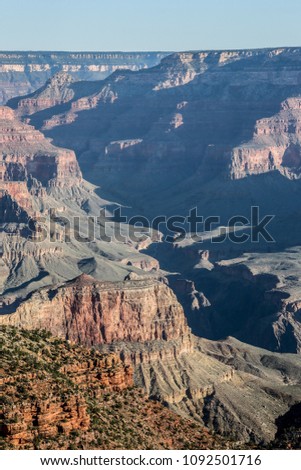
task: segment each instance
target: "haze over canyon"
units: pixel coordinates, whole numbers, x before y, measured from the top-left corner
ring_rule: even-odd
[[[150,448],[300,448],[301,360],[301,210],[301,47],[251,50],[126,53],[0,52],[0,337],[5,359],[0,378],[7,392],[0,405],[0,444],[5,448],[125,448],[145,448],[147,432],[151,437]],[[140,228],[140,237],[135,237],[134,215],[148,222],[159,216],[180,218],[171,235],[167,225]],[[144,423],[131,416],[134,389],[139,396],[139,410],[148,416]],[[202,219],[193,229],[187,223],[187,215],[194,208]],[[153,417],[158,414],[173,423],[174,434]],[[122,408],[122,419],[110,429],[110,416]],[[43,378],[49,382],[52,391],[48,398],[43,395]],[[19,376],[27,384],[35,377],[34,391],[27,385],[20,390]],[[268,217],[265,227],[270,237],[264,237],[261,221]],[[222,237],[225,227],[238,238]],[[93,238],[89,237],[92,221],[97,225]],[[161,432],[167,435],[161,440],[155,437]],[[101,421],[109,431],[101,432]],[[208,228],[203,222],[213,217]],[[126,435],[130,422],[131,438]]]

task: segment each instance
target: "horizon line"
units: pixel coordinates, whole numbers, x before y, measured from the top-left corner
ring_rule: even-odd
[[[257,51],[264,50],[287,49],[300,49],[301,45],[289,46],[283,46],[280,45],[276,46],[251,47],[235,48],[217,48],[195,49],[164,50],[149,49],[135,50],[118,50],[120,49],[112,50],[109,49],[105,50],[93,50],[89,49],[75,50],[61,49],[63,50],[51,49],[0,49],[0,53],[57,53],[119,53],[123,54],[138,53],[161,53],[168,54],[179,53],[216,52],[221,52],[244,51]]]

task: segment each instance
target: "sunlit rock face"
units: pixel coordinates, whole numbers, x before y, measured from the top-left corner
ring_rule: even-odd
[[[107,52],[74,52],[70,53],[66,52],[14,52],[0,52],[0,81],[1,85],[0,96],[0,104],[4,104],[9,99],[15,96],[24,95],[32,92],[43,85],[47,79],[51,77],[58,72],[68,73],[77,80],[98,80],[103,79],[115,71],[125,69],[136,70],[153,66],[157,64],[167,53],[157,52],[137,52],[129,53]]]
[[[73,149],[76,153],[84,176],[120,201],[135,205],[139,194],[139,207],[153,215],[163,210],[171,212],[186,210],[191,201],[196,200],[205,212],[213,202],[212,196],[199,197],[198,193],[206,186],[224,203],[222,192],[228,190],[224,184],[225,180],[237,181],[249,176],[280,172],[286,178],[293,179],[298,177],[299,157],[299,140],[298,133],[301,56],[300,47],[252,50],[187,52],[170,54],[153,67],[135,71],[117,70],[103,81],[79,82],[67,72],[55,77],[31,95],[14,99],[9,102],[19,115],[41,130],[58,145]],[[215,206],[209,211],[221,209]],[[159,196],[163,190],[164,198]]]
[[[289,98],[281,103],[281,108],[280,112],[268,118],[261,119],[256,122],[253,139],[246,143],[241,145],[233,150],[231,161],[231,176],[236,179],[245,177],[249,175],[266,173],[277,170],[287,177],[292,179],[300,177],[301,165],[301,99],[298,97],[294,98]]]
[[[81,183],[81,173],[74,152],[70,150],[60,149],[54,146],[46,139],[42,133],[38,131],[32,126],[26,124],[18,120],[13,111],[7,107],[0,107],[0,182],[2,189],[9,188],[16,194],[17,193],[16,186],[10,184],[16,182],[21,183],[27,180],[29,175],[41,182],[45,186],[53,185],[62,186]]]

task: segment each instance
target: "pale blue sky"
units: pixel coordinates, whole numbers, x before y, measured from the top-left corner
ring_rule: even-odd
[[[285,46],[301,46],[301,0],[109,0],[0,0],[0,50],[159,50],[222,49]]]

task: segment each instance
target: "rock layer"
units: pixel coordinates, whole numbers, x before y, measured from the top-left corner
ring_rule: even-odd
[[[10,194],[12,198],[17,200],[21,207],[26,208],[26,202],[29,196],[26,186],[29,177],[33,178],[40,182],[44,187],[51,186],[69,186],[72,184],[79,184],[81,181],[81,173],[74,152],[69,150],[61,149],[56,148],[38,131],[31,126],[21,123],[15,116],[13,111],[7,107],[0,107],[0,188],[2,192]]]
[[[137,70],[157,64],[167,53],[159,52],[52,52],[16,52],[2,51],[0,54],[0,79],[1,85],[0,100],[0,104],[4,104],[9,99],[15,96],[24,95],[30,93],[44,84],[46,80],[58,72],[64,72],[70,74],[78,80],[98,80],[103,79],[116,70],[123,69]]]
[[[299,399],[298,388],[293,385],[298,383],[298,361],[286,356],[282,357],[282,369],[286,371],[286,379],[278,372],[279,358],[266,351],[257,351],[255,347],[249,352],[238,342],[233,346],[221,343],[210,343],[193,337],[188,329],[183,311],[175,296],[166,284],[150,280],[129,280],[122,283],[99,283],[85,275],[76,280],[52,289],[43,289],[33,295],[12,314],[0,316],[0,324],[27,328],[45,328],[62,337],[96,347],[106,353],[114,351],[127,366],[134,367],[134,383],[144,389],[148,396],[165,403],[171,409],[184,417],[189,416],[201,423],[205,423],[226,436],[231,432],[236,439],[255,442],[272,440],[276,429],[274,421],[278,415],[286,411],[289,405]],[[258,410],[258,400],[265,409],[266,428],[262,429],[261,422],[262,418]],[[247,393],[249,398],[243,402],[238,398]],[[262,356],[268,358],[259,367]],[[235,389],[237,400],[233,402],[232,397]],[[233,353],[219,354],[225,349]],[[250,395],[250,382],[252,390]]]
[[[58,144],[76,150],[84,176],[107,192],[109,196],[154,216],[163,211],[171,214],[187,211],[191,201],[201,206],[203,214],[224,213],[226,204],[224,194],[234,190],[233,214],[240,210],[240,200],[235,200],[235,190],[244,192],[249,201],[262,198],[258,188],[231,186],[230,179],[280,170],[285,177],[291,178],[298,174],[298,112],[298,97],[300,92],[301,53],[299,47],[240,51],[206,51],[171,54],[154,67],[136,72],[118,71],[101,82],[87,85],[80,82],[71,84],[74,95],[68,102],[56,105],[30,115],[31,123],[41,129]],[[35,95],[37,100],[42,98],[45,91],[42,87]],[[16,99],[12,104],[16,109],[22,101]],[[254,130],[256,125],[254,141],[250,143]],[[277,116],[282,103],[283,110]],[[139,207],[135,206],[139,195]],[[184,193],[185,198],[178,196]]]
[[[5,391],[5,395],[1,395],[0,410],[0,437],[16,448],[25,448],[40,439],[55,439],[60,435],[69,436],[71,432],[85,432],[91,427],[91,423],[85,393],[89,390],[91,397],[115,391],[121,391],[133,385],[133,379],[132,370],[127,366],[122,365],[114,355],[104,355],[77,347],[71,347],[61,341],[50,339],[48,334],[32,332],[18,334],[16,329],[6,329],[2,328],[0,334],[2,345],[2,369],[0,375],[0,386]],[[14,350],[15,356],[12,364],[8,356],[9,352],[8,344],[15,337],[19,338],[18,349]],[[43,354],[36,355],[36,348],[43,349]],[[7,376],[9,364],[11,370]],[[47,383],[47,391],[44,389]]]
[[[257,121],[253,139],[247,143],[233,150],[231,158],[231,176],[236,179],[245,177],[254,174],[260,174],[277,170],[285,176],[292,179],[300,177],[301,159],[300,147],[301,123],[301,100],[299,97],[286,99],[281,105],[281,111],[277,114],[269,118],[261,119]]]
[[[189,335],[189,330],[181,307],[173,293],[165,284],[151,279],[133,280],[120,283],[101,283],[84,274],[78,278],[60,287],[38,292],[29,300],[21,305],[14,314],[0,317],[0,322],[29,329],[39,328],[51,331],[53,335],[61,337],[90,346],[96,346],[116,342],[132,342],[145,343],[155,341],[161,341],[170,342],[174,340],[182,340]]]

